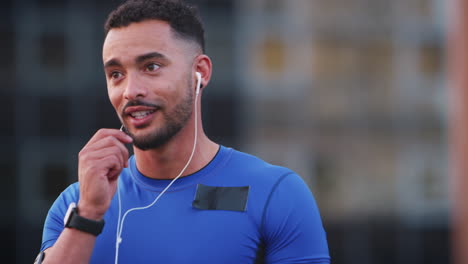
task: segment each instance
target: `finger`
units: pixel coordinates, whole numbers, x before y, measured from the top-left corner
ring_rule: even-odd
[[[119,150],[125,159],[129,159],[128,158],[129,155],[128,150],[124,144],[116,138],[112,136],[108,136],[108,137],[102,139],[87,147],[85,151],[93,152],[94,151],[98,151],[104,148],[106,148],[112,146],[117,146]]]
[[[88,142],[85,146],[86,147],[93,144],[98,141],[105,137],[112,136],[116,138],[120,141],[125,144],[131,143],[132,142],[132,138],[125,133],[117,129],[99,129]]]
[[[127,159],[128,159],[122,151],[120,147],[115,145],[111,145],[111,146],[104,147],[96,150],[88,152],[86,156],[83,158],[87,163],[91,162],[95,162],[98,166],[95,167],[100,167],[105,166],[108,168],[107,164],[99,163],[100,161],[101,160],[106,158],[107,157],[115,156],[118,160],[120,165],[124,167]]]
[[[120,160],[117,156],[113,155],[109,155],[111,156],[100,157],[100,158],[95,160],[96,163],[99,164],[99,167],[95,167],[92,174],[88,174],[88,178],[87,182],[103,181],[109,181],[112,177],[116,178],[115,174],[120,174],[123,168],[122,164]],[[90,179],[93,178],[95,179]]]
[[[122,156],[124,162],[123,163],[124,167],[128,167],[128,164],[129,152],[127,148],[122,142],[117,139],[117,140],[115,143],[115,144],[118,148],[119,149]],[[115,142],[116,138],[112,138],[110,140]],[[125,135],[127,136],[126,133]]]
[[[117,180],[123,168],[118,168],[120,169],[112,168],[114,169],[110,169],[108,173],[108,180],[112,182],[113,181]]]
[[[117,179],[123,169],[123,165],[118,159],[116,156],[108,156],[99,161],[110,165],[111,165],[108,169],[106,176],[107,176],[108,181],[113,181]]]

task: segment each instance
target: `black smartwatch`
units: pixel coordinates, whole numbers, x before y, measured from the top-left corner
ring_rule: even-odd
[[[97,236],[101,233],[104,226],[104,220],[97,221],[89,219],[79,216],[77,207],[75,203],[71,203],[68,208],[67,212],[64,219],[64,227],[72,228]]]

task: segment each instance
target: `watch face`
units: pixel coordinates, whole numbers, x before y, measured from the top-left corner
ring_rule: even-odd
[[[65,216],[64,219],[64,226],[67,226],[67,224],[73,209],[76,208],[76,203],[72,202],[69,206]]]

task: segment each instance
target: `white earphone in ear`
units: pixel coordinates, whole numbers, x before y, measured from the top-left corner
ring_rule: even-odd
[[[200,72],[196,72],[197,79],[197,83],[196,94],[200,94],[199,93],[201,86],[201,77],[202,77]]]

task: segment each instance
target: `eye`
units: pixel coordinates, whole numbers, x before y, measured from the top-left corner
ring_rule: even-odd
[[[120,79],[118,78],[122,77],[122,73],[121,73],[117,71],[114,71],[110,73],[110,77],[113,79]]]
[[[150,63],[146,65],[146,71],[153,72],[159,69],[161,67],[158,64],[154,63]]]

